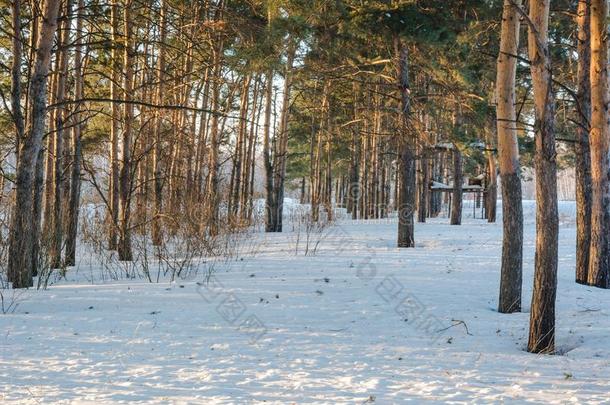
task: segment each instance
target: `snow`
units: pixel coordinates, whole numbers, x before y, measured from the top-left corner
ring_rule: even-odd
[[[340,220],[337,224],[309,234],[309,255],[304,255],[307,233],[287,225],[285,234],[254,233],[238,259],[220,263],[207,284],[202,276],[176,282],[148,283],[143,280],[123,280],[92,284],[86,281],[90,268],[71,269],[66,280],[39,291],[28,290],[17,297],[17,311],[0,316],[0,402],[4,404],[72,403],[87,404],[123,403],[183,404],[286,403],[342,404],[347,403],[462,403],[467,402],[608,403],[610,364],[610,316],[608,291],[574,284],[575,236],[573,203],[561,203],[559,278],[557,308],[557,344],[560,356],[536,355],[525,353],[533,275],[535,210],[532,202],[524,202],[524,312],[510,315],[496,313],[501,245],[501,217],[496,224],[466,217],[462,226],[450,226],[443,217],[416,226],[417,246],[413,249],[395,249],[396,219],[361,221]],[[465,217],[473,211],[465,207]],[[4,290],[5,300],[12,292]]]

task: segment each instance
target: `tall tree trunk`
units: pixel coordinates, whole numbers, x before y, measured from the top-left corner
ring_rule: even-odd
[[[463,181],[462,166],[462,156],[460,151],[456,145],[453,145],[452,153],[453,159],[453,185],[452,202],[450,224],[453,225],[461,225],[462,209],[462,202],[463,194],[462,185]]]
[[[284,188],[288,147],[288,123],[291,92],[293,63],[297,45],[289,39],[290,43],[287,50],[287,59],[285,69],[283,95],[279,127],[279,133],[276,142],[277,147],[274,159],[274,179],[273,183],[274,193],[274,211],[272,215],[274,226],[272,232],[282,232],[282,226],[283,207],[284,193]]]
[[[204,74],[204,87],[201,107],[203,111],[202,111],[200,116],[197,146],[195,161],[195,195],[198,201],[201,199],[202,189],[204,182],[204,169],[205,167],[204,160],[206,148],[207,137],[207,133],[209,125],[209,115],[207,111],[209,107],[210,82],[209,78],[210,68],[206,67]]]
[[[151,233],[151,238],[153,246],[161,246],[163,239],[162,221],[161,217],[163,210],[163,186],[164,184],[162,162],[162,136],[161,132],[163,121],[161,111],[157,110],[155,113],[153,128],[154,133],[153,160],[154,212],[152,220]],[[160,31],[156,78],[158,82],[155,100],[160,105],[164,96],[164,90],[166,55],[165,44],[167,28],[167,5],[165,0],[161,0],[160,11]]]
[[[53,167],[53,204],[50,233],[49,256],[51,268],[57,269],[61,267],[61,256],[63,236],[63,215],[65,203],[63,189],[65,181],[64,172],[64,147],[68,132],[65,128],[66,124],[66,117],[68,112],[65,107],[58,107],[55,112],[55,135]],[[68,55],[69,34],[71,26],[71,0],[65,1],[65,13],[60,32],[60,48],[58,58],[59,59],[57,77],[57,83],[55,99],[56,104],[65,102],[66,88],[66,81],[68,73]]]
[[[416,184],[415,159],[415,151],[416,143],[410,122],[410,109],[409,56],[407,48],[397,36],[394,40],[396,56],[398,60],[398,70],[397,75],[401,98],[401,117],[402,123],[401,127],[404,132],[398,141],[399,147],[399,189],[398,212],[398,234],[397,243],[398,247],[414,247],[414,220],[413,215],[415,206]]]
[[[48,248],[53,235],[54,202],[55,168],[55,148],[57,129],[56,127],[57,123],[56,115],[62,112],[62,108],[57,108],[49,110],[46,150],[45,169],[44,200],[43,227],[45,238],[44,245]],[[48,100],[49,105],[55,104],[58,91],[60,64],[62,59],[59,54],[55,58],[53,71],[49,73],[51,79],[48,88],[49,93]],[[58,29],[58,42],[62,41],[61,31]],[[58,15],[58,22],[61,16]]]
[[[117,249],[119,260],[126,261],[131,261],[133,257],[131,242],[131,223],[130,216],[131,212],[132,164],[131,158],[132,140],[132,130],[134,118],[134,108],[131,102],[133,97],[133,56],[132,31],[133,29],[131,15],[132,0],[126,0],[123,13],[124,23],[124,70],[124,124],[122,138],[122,148],[121,165],[119,187],[119,237]]]
[[[608,228],[610,224],[609,167],[609,157],[610,133],[608,121],[608,58],[607,27],[608,4],[606,0],[592,0],[590,21],[591,29],[591,65],[590,69],[591,91],[591,128],[590,137],[592,192],[591,221],[591,235],[589,257],[589,265],[587,279],[588,284],[608,289],[610,266],[609,253],[610,255]]]
[[[256,158],[259,128],[260,121],[263,105],[264,91],[259,91],[258,109],[253,109],[253,118],[251,130],[252,143],[252,147],[250,155],[250,166],[248,182],[248,189],[249,191],[247,197],[247,217],[250,222],[252,218],[254,193],[255,189],[254,185],[254,181],[256,170]],[[262,86],[262,81],[259,85]]]
[[[42,141],[45,131],[46,103],[47,99],[46,88],[54,36],[57,28],[57,16],[59,8],[60,0],[45,0],[43,7],[42,22],[37,44],[34,62],[34,67],[30,81],[30,98],[32,105],[29,130],[20,144],[19,159],[17,166],[15,183],[16,193],[9,238],[9,255],[7,271],[8,281],[12,283],[14,288],[26,288],[32,285],[32,250],[34,245],[32,223],[34,182],[36,165],[42,145]]]
[[[496,158],[493,150],[496,143],[495,140],[496,138],[495,133],[496,129],[492,122],[490,122],[490,128],[486,132],[486,152],[487,164],[486,166],[488,171],[487,176],[487,182],[488,180],[485,196],[485,206],[486,216],[489,223],[496,223],[497,192],[497,175]],[[489,119],[493,119],[492,115]]]
[[[329,128],[326,135],[325,150],[326,148],[326,159],[325,182],[326,187],[325,190],[325,196],[324,200],[325,210],[327,214],[327,221],[332,221],[334,220],[332,204],[332,152],[331,143],[332,135],[333,131]]]
[[[587,283],[591,229],[591,153],[589,145],[589,136],[591,113],[591,94],[590,71],[591,52],[590,45],[590,0],[582,0],[578,2],[577,15],[578,34],[577,39],[578,61],[578,70],[577,77],[578,89],[577,96],[579,119],[579,125],[577,129],[577,140],[575,144],[576,160],[576,226],[577,230],[576,253],[576,282],[583,284]]]
[[[34,173],[34,187],[32,199],[32,235],[33,243],[31,256],[32,258],[32,264],[31,271],[33,276],[38,276],[38,270],[40,265],[41,251],[42,217],[41,217],[43,205],[44,181],[44,162],[44,148],[41,147],[36,161]]]
[[[240,114],[238,136],[236,142],[236,146],[234,166],[234,178],[233,182],[232,193],[230,197],[233,210],[232,214],[236,215],[242,212],[244,208],[241,203],[243,202],[242,196],[243,188],[242,180],[246,171],[244,166],[247,162],[247,158],[246,154],[247,148],[247,140],[248,128],[247,121],[249,105],[249,93],[252,77],[249,73],[243,82],[242,90],[240,96]]]
[[[350,182],[348,186],[348,199],[351,212],[351,218],[355,220],[358,219],[358,208],[360,192],[360,178],[359,176],[360,168],[359,164],[360,160],[360,146],[361,142],[360,138],[359,127],[355,127],[352,131],[352,152],[351,161],[352,159]]]
[[[21,4],[22,0],[13,0],[12,5],[12,24],[13,28],[12,49],[11,82],[11,104],[12,114],[16,132],[15,139],[18,150],[19,144],[23,138],[25,130],[24,118],[21,103],[21,84],[22,77],[21,70],[23,58],[23,52],[21,28]]]
[[[555,336],[555,304],[557,281],[558,243],[558,224],[556,174],[556,156],[554,124],[555,114],[555,101],[552,87],[551,64],[548,43],[549,0],[530,0],[530,15],[531,25],[528,31],[528,43],[535,109],[535,136],[536,152],[535,157],[536,187],[536,245],[534,287],[531,307],[528,351],[538,353],[553,353]]]
[[[420,179],[418,207],[418,222],[425,223],[428,215],[428,205],[429,174],[428,153],[425,147],[422,147],[421,153],[420,166],[420,170],[421,174]]]
[[[118,161],[120,108],[118,101],[111,102],[111,115],[110,152],[110,168],[108,200],[109,217],[108,220],[108,238],[109,250],[117,249],[118,237],[119,189],[119,159]],[[121,35],[119,30],[120,22],[119,0],[113,0],[111,6],[111,25],[112,47],[111,53],[112,69],[112,79],[110,85],[110,95],[112,100],[118,100],[120,92],[121,67],[120,58]]]
[[[273,165],[271,153],[271,141],[270,137],[271,127],[271,120],[273,101],[273,80],[274,74],[272,69],[267,74],[267,80],[265,93],[266,95],[266,105],[264,123],[263,146],[263,153],[265,173],[265,190],[266,194],[265,215],[265,228],[266,232],[274,232],[275,227],[273,214],[276,211],[274,199],[273,174]]]
[[[211,235],[217,235],[219,227],[219,171],[220,167],[219,156],[220,137],[221,133],[219,126],[220,92],[220,83],[222,76],[221,55],[223,47],[221,39],[220,43],[214,51],[214,61],[212,91],[212,113],[210,133],[210,150],[208,170],[207,199],[207,214],[208,230]]]
[[[444,160],[442,157],[442,151],[436,151],[433,163],[433,172],[432,179],[436,182],[442,182],[443,164]],[[437,191],[432,191],[430,197],[430,211],[429,213],[430,217],[437,217],[441,210],[442,198],[441,192]]]
[[[255,125],[259,107],[258,101],[259,97],[259,75],[254,75],[254,85],[252,97],[251,119],[249,129],[246,124],[244,124],[246,128],[247,147],[244,153],[245,158],[243,166],[244,175],[243,176],[242,186],[240,202],[241,212],[240,216],[242,220],[249,220],[249,209],[251,198],[250,179],[253,166],[255,145],[256,141],[257,126]]]
[[[316,129],[312,118],[312,136],[310,148],[310,158],[311,162],[310,173],[311,197],[311,219],[315,222],[319,221],[320,206],[322,195],[321,161],[322,157],[322,140],[323,132],[327,130],[329,107],[329,103],[330,81],[326,81],[323,87],[322,94],[320,118],[320,126]]]
[[[381,131],[381,113],[377,95],[379,92],[379,88],[377,84],[374,89],[374,94],[371,98],[373,103],[372,132],[370,138],[370,180],[368,194],[370,197],[368,203],[368,207],[369,217],[374,219],[378,218],[378,204],[377,195],[379,183],[379,164],[378,159],[379,155],[378,150],[378,135]]]
[[[44,184],[44,162],[45,148],[41,147],[35,164],[34,183],[34,187],[32,201],[32,233],[31,237],[33,241],[31,256],[31,275],[37,276],[40,262],[41,232],[43,200]],[[39,31],[40,33],[39,21],[40,17],[38,13],[34,13],[31,23],[31,31],[29,43],[30,51],[28,69],[28,78],[31,78],[31,74],[36,53],[36,45],[39,39]],[[33,107],[29,96],[30,92],[31,80],[29,80],[25,103],[26,109],[26,122],[31,118],[31,110]],[[19,158],[20,140],[16,141],[17,151],[17,165]]]
[[[360,148],[360,179],[361,179],[359,191],[360,190],[358,207],[359,213],[361,219],[368,219],[368,176],[370,166],[369,155],[369,150],[368,146],[370,138],[368,134],[370,132],[368,126],[368,121],[365,119],[363,123],[363,131],[365,135],[361,137]],[[366,103],[368,104],[368,99]]]
[[[82,120],[81,103],[76,103],[73,120],[72,137],[72,146],[73,160],[71,169],[71,184],[68,217],[68,229],[66,241],[65,266],[74,266],[76,261],[76,244],[78,229],[81,183],[82,148],[81,141]],[[83,47],[83,24],[82,11],[84,8],[84,0],[78,0],[78,9],[76,26],[75,59],[74,65],[75,99],[78,100],[83,98],[83,71],[82,67]]]
[[[348,205],[350,209],[352,219],[354,220],[358,219],[360,188],[360,147],[361,143],[360,134],[360,128],[358,120],[359,113],[358,108],[359,104],[358,99],[360,92],[360,88],[356,82],[353,86],[354,99],[353,104],[353,114],[354,124],[352,130],[351,152],[350,156],[351,160],[350,181],[348,187]]]
[[[519,36],[519,20],[517,8],[521,6],[521,0],[504,0],[500,44],[500,51],[497,62],[497,78],[496,82],[497,106],[497,128],[500,174],[502,186],[503,234],[501,274],[500,289],[498,311],[504,313],[520,312],[521,308],[522,273],[523,218],[521,196],[521,183],[519,175],[519,153],[516,127],[515,94],[515,82]]]

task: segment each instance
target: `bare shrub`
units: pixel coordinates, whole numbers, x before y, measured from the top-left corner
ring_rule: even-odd
[[[333,222],[325,215],[320,215],[319,221],[314,221],[310,211],[307,206],[299,206],[290,211],[288,217],[292,226],[294,249],[294,254],[298,256],[300,249],[305,256],[312,255],[316,255],[318,247],[325,237],[325,231]]]
[[[218,265],[234,260],[243,255],[255,255],[259,245],[247,238],[253,230],[248,221],[232,220],[221,216],[215,228],[219,230],[215,235],[210,234],[206,216],[201,214],[203,209],[200,204],[193,204],[181,210],[162,216],[163,239],[161,244],[154,246],[149,236],[152,223],[136,225],[140,231],[132,233],[133,260],[129,262],[119,261],[115,252],[107,250],[106,230],[107,224],[99,210],[94,210],[92,215],[84,216],[81,225],[82,243],[88,251],[91,282],[96,279],[96,269],[102,281],[139,278],[155,283],[164,281],[193,280],[199,276],[208,277],[214,272]]]
[[[12,289],[0,288],[0,312],[3,314],[14,313],[22,301],[23,300],[24,290],[16,289]]]
[[[51,259],[48,253],[49,239],[44,237],[41,241],[41,245],[36,259],[38,272],[36,280],[36,289],[47,289],[49,285],[58,281],[66,275],[66,269],[62,264],[62,267],[58,269],[54,269],[51,265]]]
[[[129,274],[129,269],[124,269],[124,267],[119,261],[116,252],[107,250],[107,223],[100,209],[88,210],[82,217],[80,223],[80,230],[82,246],[86,251],[86,255],[89,259],[90,278],[90,282],[95,281],[97,272],[102,281],[118,280]],[[94,269],[100,268],[99,273]]]

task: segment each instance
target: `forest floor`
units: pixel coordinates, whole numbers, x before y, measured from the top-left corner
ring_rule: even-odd
[[[496,312],[502,232],[501,221],[492,225],[480,219],[466,218],[462,226],[450,226],[442,217],[416,226],[417,248],[395,249],[396,220],[342,222],[310,236],[308,256],[304,254],[306,234],[290,231],[276,235],[254,234],[250,250],[237,260],[219,265],[207,284],[198,279],[159,283],[130,280],[96,283],[87,282],[85,265],[72,277],[41,291],[31,290],[16,296],[17,310],[0,316],[0,403],[188,403],[213,404],[278,403],[372,403],[387,404],[408,402],[462,403],[467,402],[610,403],[610,292],[574,284],[575,243],[574,206],[562,202],[561,211],[557,313],[557,356],[534,355],[525,352],[532,286],[535,229],[533,204],[525,202],[523,313],[507,315]],[[4,291],[6,303],[11,292]]]

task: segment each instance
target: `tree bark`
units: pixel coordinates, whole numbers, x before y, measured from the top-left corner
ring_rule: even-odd
[[[326,220],[331,222],[334,219],[332,205],[332,155],[331,142],[333,131],[329,124],[329,129],[326,133],[325,146],[326,157],[325,180],[324,178],[325,185],[325,189],[323,203],[324,203],[325,211],[327,215]]]
[[[31,256],[32,258],[31,271],[33,276],[38,276],[40,264],[41,252],[42,217],[41,217],[43,205],[44,180],[44,149],[41,146],[35,166],[34,177],[34,187],[32,199],[32,235],[33,243]]]
[[[256,170],[256,160],[260,118],[262,114],[264,91],[261,89],[258,102],[258,107],[253,110],[253,114],[251,131],[252,145],[250,156],[250,167],[248,181],[248,190],[247,196],[248,200],[247,209],[247,217],[250,222],[252,219],[253,208],[254,190],[255,192],[254,182]],[[262,86],[262,82],[258,85]]]
[[[73,120],[72,139],[72,146],[73,160],[71,170],[71,182],[69,207],[68,216],[68,224],[66,241],[65,266],[74,266],[76,262],[76,243],[78,231],[78,226],[80,202],[81,180],[82,150],[81,139],[82,123],[81,103],[76,104]],[[78,0],[78,9],[76,27],[75,56],[74,69],[75,95],[76,100],[83,98],[83,71],[82,67],[83,47],[83,24],[82,11],[84,8],[84,0]]]
[[[450,224],[453,225],[461,225],[462,209],[462,200],[463,196],[462,185],[463,181],[462,168],[462,156],[460,151],[455,144],[452,149],[453,163],[453,185],[452,202]]]
[[[204,74],[204,85],[202,101],[202,108],[203,110],[200,116],[197,146],[195,161],[195,192],[197,200],[201,200],[202,188],[204,184],[204,170],[205,166],[204,158],[206,155],[206,147],[209,122],[209,116],[211,115],[206,112],[209,107],[210,91],[210,79],[209,81],[210,68],[206,66]],[[159,151],[156,155],[160,155],[161,149],[159,145]],[[158,193],[161,197],[161,192]]]
[[[17,148],[19,150],[19,144],[24,136],[25,128],[24,118],[21,103],[21,84],[22,77],[21,70],[21,66],[23,58],[23,52],[21,28],[21,0],[13,0],[12,5],[12,21],[13,29],[12,48],[11,81],[11,105],[13,120],[16,132],[15,137]]]
[[[360,86],[354,82],[353,87],[354,96],[353,103],[353,114],[354,124],[352,129],[351,152],[350,156],[351,160],[350,171],[350,181],[348,185],[348,204],[352,219],[354,220],[358,219],[359,205],[360,196],[361,192],[360,187],[360,155],[361,149],[360,128],[360,124],[358,120],[359,114],[358,109],[359,105],[358,101],[360,93]]]
[[[153,162],[154,204],[154,212],[152,220],[151,234],[151,238],[153,246],[161,246],[163,239],[163,233],[161,216],[163,211],[163,187],[164,183],[161,157],[162,151],[162,138],[161,134],[162,124],[162,119],[161,112],[157,110],[155,113],[154,132]],[[160,31],[156,78],[158,82],[157,91],[155,98],[157,103],[161,104],[164,93],[164,89],[166,56],[165,43],[167,27],[166,17],[167,11],[167,6],[165,0],[161,0],[160,11]],[[204,108],[208,106],[204,104]]]
[[[359,174],[360,170],[360,146],[361,142],[360,138],[359,127],[356,126],[352,131],[352,152],[351,161],[350,182],[348,186],[348,202],[351,213],[351,218],[354,220],[358,219],[360,192],[360,178]]]
[[[486,144],[487,172],[487,184],[485,196],[485,208],[487,221],[490,223],[496,223],[497,193],[497,173],[496,158],[493,150],[496,144],[495,139],[497,138],[495,135],[496,128],[491,121],[489,130],[486,130],[486,138],[487,136]],[[493,116],[490,115],[490,120],[493,120]]]
[[[214,59],[212,93],[212,113],[210,133],[210,149],[208,169],[207,200],[207,213],[208,232],[212,235],[217,235],[219,228],[219,171],[220,167],[219,156],[220,136],[222,132],[219,131],[220,83],[222,75],[221,56],[223,44],[221,39],[214,50]]]
[[[55,148],[57,130],[56,126],[57,122],[56,116],[61,113],[62,108],[57,108],[49,111],[48,124],[48,128],[46,138],[46,147],[45,166],[44,170],[45,174],[44,196],[43,228],[45,237],[44,244],[49,251],[49,245],[52,244],[53,233],[54,203],[55,167]],[[48,87],[49,94],[47,103],[55,105],[58,89],[60,66],[62,58],[61,54],[55,57],[54,68],[49,74],[50,80]],[[58,29],[58,43],[62,41],[61,29]],[[58,22],[62,16],[58,13]]]
[[[273,100],[273,82],[274,72],[270,69],[267,75],[266,81],[267,80],[265,93],[266,101],[266,105],[264,123],[263,146],[263,153],[265,173],[265,190],[266,194],[265,217],[265,228],[266,232],[274,232],[275,226],[273,222],[273,213],[276,211],[274,199],[273,174],[273,164],[271,154],[271,141],[270,137],[271,127],[271,119]]]
[[[7,271],[8,280],[14,288],[26,288],[32,285],[32,251],[34,243],[32,224],[34,180],[36,165],[39,155],[45,130],[46,104],[47,98],[46,87],[54,36],[57,28],[57,17],[60,0],[45,0],[43,7],[42,22],[37,44],[34,62],[34,67],[30,81],[30,99],[32,103],[29,131],[20,144],[19,159],[17,166],[15,183],[16,193],[9,238],[9,255]]]
[[[410,122],[410,94],[409,71],[409,54],[407,48],[397,36],[394,40],[395,51],[398,62],[398,69],[397,73],[401,99],[401,117],[403,134],[398,141],[399,147],[399,189],[398,212],[398,228],[397,247],[414,247],[414,216],[416,189],[415,152],[416,143]]]
[[[51,268],[56,269],[61,267],[61,257],[63,237],[64,207],[65,202],[63,190],[66,180],[64,176],[64,150],[66,138],[66,117],[68,112],[65,107],[59,107],[55,112],[55,139],[53,157],[53,193],[51,217],[50,223],[51,225],[50,231],[49,258]],[[66,81],[68,73],[68,55],[69,33],[71,26],[71,12],[72,0],[65,1],[65,13],[60,32],[60,49],[58,57],[59,61],[58,65],[56,94],[55,99],[55,103],[64,103],[66,92]]]
[[[432,179],[437,182],[442,182],[442,174],[444,169],[443,165],[444,161],[443,156],[443,152],[437,150],[433,163],[433,172]],[[441,210],[442,206],[442,196],[440,191],[431,192],[430,199],[430,209],[429,213],[430,217],[437,217]]]
[[[504,313],[520,312],[521,308],[523,224],[521,194],[521,181],[519,175],[519,153],[516,127],[515,94],[515,81],[517,60],[515,56],[518,52],[519,34],[519,20],[517,8],[521,6],[521,0],[504,0],[500,44],[500,51],[497,62],[497,78],[496,82],[497,106],[497,128],[500,174],[502,185],[503,239],[500,290],[498,311]]]
[[[119,189],[119,161],[118,157],[119,143],[120,104],[116,102],[112,102],[111,107],[111,113],[110,154],[109,196],[108,240],[109,249],[113,250],[117,248],[118,240]],[[120,22],[119,0],[113,0],[110,9],[112,45],[111,55],[112,67],[112,79],[110,85],[111,100],[118,100],[120,92],[120,79],[121,73],[120,52],[121,36],[119,28]]]
[[[425,147],[422,147],[421,153],[420,166],[420,170],[421,174],[420,179],[418,206],[418,222],[425,223],[428,215],[429,201],[429,160],[428,162],[429,155]]]
[[[243,178],[240,203],[241,209],[241,219],[245,221],[249,221],[249,215],[252,198],[251,194],[253,190],[250,187],[250,180],[255,158],[255,149],[257,129],[256,121],[259,109],[259,92],[260,78],[258,74],[254,78],[254,85],[252,99],[251,117],[249,130],[247,130],[247,147],[244,154],[245,158],[243,166],[244,173]]]
[[[121,167],[119,175],[119,237],[117,249],[119,260],[126,261],[131,261],[133,257],[131,242],[131,222],[130,217],[131,211],[132,163],[131,159],[132,139],[132,130],[134,118],[134,107],[131,101],[133,97],[133,64],[132,23],[131,14],[132,0],[126,0],[123,13],[124,23],[124,86],[124,124],[122,138],[121,163]]]
[[[316,129],[312,121],[312,134],[310,154],[311,165],[310,170],[311,200],[311,219],[315,222],[319,222],[320,205],[322,201],[322,174],[321,170],[322,150],[322,140],[323,132],[329,130],[328,126],[329,104],[330,81],[325,81],[322,93],[320,120],[320,126]]]
[[[589,145],[589,136],[591,113],[591,94],[590,71],[591,52],[590,45],[590,0],[582,0],[578,2],[577,15],[578,34],[577,39],[578,63],[577,81],[578,85],[577,98],[578,107],[577,111],[580,117],[575,146],[576,162],[575,166],[576,176],[576,226],[577,230],[576,253],[576,282],[583,284],[587,283],[591,234],[591,153]]]
[[[282,106],[280,116],[279,133],[276,142],[276,151],[273,161],[274,166],[273,173],[274,179],[273,183],[274,195],[274,205],[271,214],[273,226],[271,232],[282,232],[282,226],[283,207],[284,193],[284,188],[288,147],[288,123],[292,81],[293,62],[297,45],[289,38],[290,43],[287,50],[287,59],[285,69]]]
[[[590,69],[591,91],[591,129],[590,134],[592,197],[591,214],[591,234],[587,280],[588,284],[608,289],[610,266],[609,253],[610,255],[608,228],[610,224],[609,167],[608,155],[610,139],[608,104],[608,58],[607,25],[608,5],[606,0],[592,0],[590,21],[591,31],[591,65]]]
[[[558,247],[558,227],[555,133],[554,125],[555,113],[555,101],[552,87],[551,64],[548,43],[549,0],[530,0],[530,16],[531,24],[528,31],[528,43],[535,109],[535,140],[536,148],[535,161],[536,183],[536,245],[534,287],[531,306],[528,351],[536,353],[553,353],[555,349],[555,304],[557,281]]]
[[[229,203],[232,208],[232,215],[241,214],[244,208],[242,204],[243,200],[242,197],[243,187],[242,183],[243,175],[246,171],[244,165],[247,165],[247,138],[248,130],[247,121],[249,105],[249,99],[250,87],[252,79],[252,75],[248,74],[244,80],[240,97],[240,109],[239,128],[237,137],[234,163],[233,170],[233,185]]]

